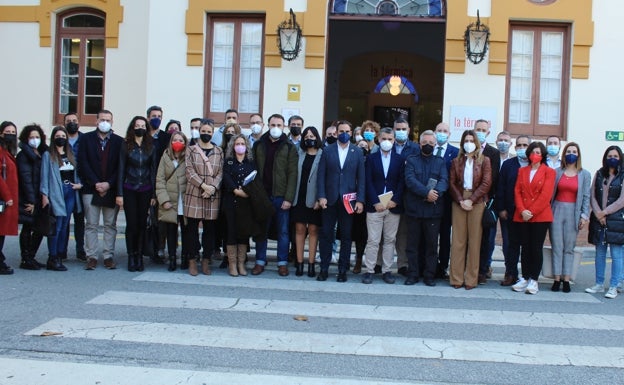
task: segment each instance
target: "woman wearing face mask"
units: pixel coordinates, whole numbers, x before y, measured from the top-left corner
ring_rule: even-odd
[[[514,212],[513,221],[519,223],[520,241],[523,252],[521,260],[522,276],[511,288],[517,292],[525,292],[529,294],[537,294],[539,290],[538,285],[538,279],[541,271],[543,260],[543,246],[547,230],[553,220],[551,201],[554,190],[556,172],[546,164],[547,153],[544,144],[540,142],[531,142],[526,151],[529,161],[529,165],[519,169],[514,192],[514,199],[516,207]]]
[[[624,242],[624,176],[622,162],[624,158],[620,147],[614,145],[607,148],[602,158],[602,166],[595,174],[591,187],[591,196],[590,200],[592,211],[590,218],[588,240],[596,246],[595,275],[595,285],[584,290],[588,293],[601,293],[605,290],[606,249],[610,247],[610,255],[612,259],[610,285],[605,297],[611,299],[616,298],[618,293],[618,286],[622,280],[622,253]]]
[[[481,223],[491,183],[492,174],[490,160],[480,152],[481,144],[474,130],[465,130],[461,138],[459,154],[452,162],[450,176],[450,194],[452,201],[452,234],[450,266],[450,285],[457,289],[464,285],[467,291],[477,287],[478,277],[482,231]]]
[[[549,232],[552,249],[552,265],[554,280],[551,291],[560,291],[562,275],[563,277],[563,292],[567,293],[571,291],[570,281],[574,258],[574,250],[578,233],[589,221],[590,195],[590,184],[591,176],[589,172],[582,168],[580,148],[578,144],[570,142],[563,149],[564,156],[561,161],[561,167],[556,170],[555,190],[552,203],[553,221]]]
[[[186,152],[186,169],[187,187],[184,202],[184,215],[188,222],[188,243],[191,251],[196,254],[189,261],[189,274],[194,276],[198,274],[199,251],[198,238],[198,228],[200,220],[203,227],[201,269],[203,274],[211,275],[210,261],[215,245],[215,227],[219,212],[221,197],[220,190],[222,178],[223,150],[210,141],[215,129],[210,121],[204,119],[200,128],[200,138],[196,145],[189,147]]]
[[[303,276],[303,258],[306,235],[307,233],[309,237],[308,267],[307,272],[308,277],[316,277],[315,260],[318,241],[318,234],[321,224],[321,212],[319,203],[316,199],[318,166],[322,152],[322,142],[318,131],[315,127],[311,126],[304,129],[298,152],[298,171],[297,186],[295,191],[294,206],[291,210],[291,221],[295,223],[296,243],[296,276]]]
[[[47,270],[66,271],[66,267],[62,264],[62,260],[66,257],[69,226],[69,219],[76,205],[78,205],[78,213],[82,211],[79,195],[79,191],[82,187],[76,168],[75,158],[68,140],[68,133],[63,126],[53,128],[49,150],[43,154],[42,159],[41,184],[40,191],[42,195],[42,207],[50,206],[52,214],[56,217],[56,227],[53,236],[48,237],[49,258],[47,264]]]
[[[227,123],[224,128],[223,134],[222,149],[225,152],[229,143],[229,142],[234,136],[242,134],[241,133],[241,126],[236,123]]]
[[[158,161],[152,136],[147,134],[150,130],[150,123],[143,116],[135,116],[128,126],[125,138],[125,143],[121,146],[118,176],[116,204],[121,207],[123,206],[126,218],[126,231],[125,236],[128,259],[128,271],[144,271],[143,258],[140,252],[139,240],[144,240],[149,206],[156,204],[154,188]]]
[[[371,120],[367,120],[362,123],[361,129],[362,127],[362,135],[363,139],[367,142],[367,146],[370,154],[379,150],[379,146],[375,142],[377,136],[380,130],[380,126],[378,123]]]
[[[30,270],[38,270],[46,265],[38,262],[35,258],[44,235],[34,231],[34,224],[37,214],[41,211],[39,203],[41,199],[40,192],[40,183],[42,159],[42,154],[46,152],[48,148],[45,142],[45,136],[42,129],[39,125],[34,124],[24,127],[19,136],[19,146],[21,150],[16,157],[19,176],[19,222],[23,225],[20,234],[20,249],[22,261],[19,268]]]
[[[156,195],[159,206],[158,217],[160,222],[165,223],[169,258],[169,271],[176,271],[176,255],[178,240],[178,226],[180,227],[182,242],[181,260],[182,268],[187,267],[190,256],[187,240],[187,226],[183,216],[183,201],[187,185],[185,165],[185,150],[189,141],[182,132],[174,132],[171,136],[169,145],[160,161],[156,177]]]
[[[6,264],[6,258],[2,251],[6,235],[17,235],[18,231],[18,174],[15,157],[16,141],[17,130],[15,124],[9,121],[5,121],[0,124],[0,199],[5,202],[4,212],[0,216],[0,275],[8,275],[13,274],[13,269]]]
[[[254,235],[254,228],[262,231],[263,223],[257,223],[253,220],[250,200],[248,194],[242,189],[245,178],[256,169],[253,160],[250,142],[243,134],[234,136],[227,147],[223,169],[222,204],[223,212],[227,226],[226,248],[229,271],[230,276],[247,276],[245,264],[248,240],[250,236]]]
[[[170,119],[166,126],[165,131],[166,132],[171,135],[172,134],[175,132],[181,132],[181,125],[180,121],[174,120],[172,119],[171,121]]]

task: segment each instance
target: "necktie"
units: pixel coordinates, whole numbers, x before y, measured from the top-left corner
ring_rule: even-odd
[[[437,152],[436,152],[435,156],[440,157],[442,156],[443,147],[442,146],[438,146],[437,148]]]

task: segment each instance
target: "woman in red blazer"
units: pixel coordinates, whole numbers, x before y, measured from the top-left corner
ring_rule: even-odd
[[[16,138],[17,130],[15,125],[11,122],[5,121],[0,124],[0,199],[5,202],[4,212],[0,214],[0,275],[6,275],[13,274],[13,269],[6,264],[6,259],[2,251],[4,244],[5,236],[17,235],[18,231],[18,181],[17,170],[14,155],[17,145]]]
[[[523,252],[521,264],[522,268],[522,277],[511,287],[515,291],[520,292],[525,291],[529,294],[536,294],[538,290],[538,279],[542,267],[543,255],[542,251],[546,233],[553,219],[551,200],[554,189],[556,171],[546,165],[547,153],[544,144],[540,142],[532,142],[526,152],[529,158],[530,164],[519,169],[514,192],[516,208],[512,221],[520,223],[520,236]]]

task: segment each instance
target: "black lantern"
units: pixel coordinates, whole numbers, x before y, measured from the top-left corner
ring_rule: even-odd
[[[464,39],[464,43],[466,55],[469,61],[475,64],[478,64],[482,62],[488,50],[490,30],[486,25],[481,23],[478,9],[477,12],[477,22],[469,24],[465,32]]]
[[[288,61],[296,59],[302,47],[300,47],[302,34],[301,26],[297,23],[295,14],[291,7],[290,12],[290,18],[280,23],[277,29],[277,44],[282,58]]]

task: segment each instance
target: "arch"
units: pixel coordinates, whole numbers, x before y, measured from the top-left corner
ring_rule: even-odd
[[[410,80],[403,76],[390,75],[381,79],[377,84],[374,90],[375,93],[393,93],[392,88],[396,88],[396,94],[410,94],[414,95],[414,102],[418,104],[419,98],[418,92]],[[397,85],[392,82],[393,78],[400,78],[400,84]]]

